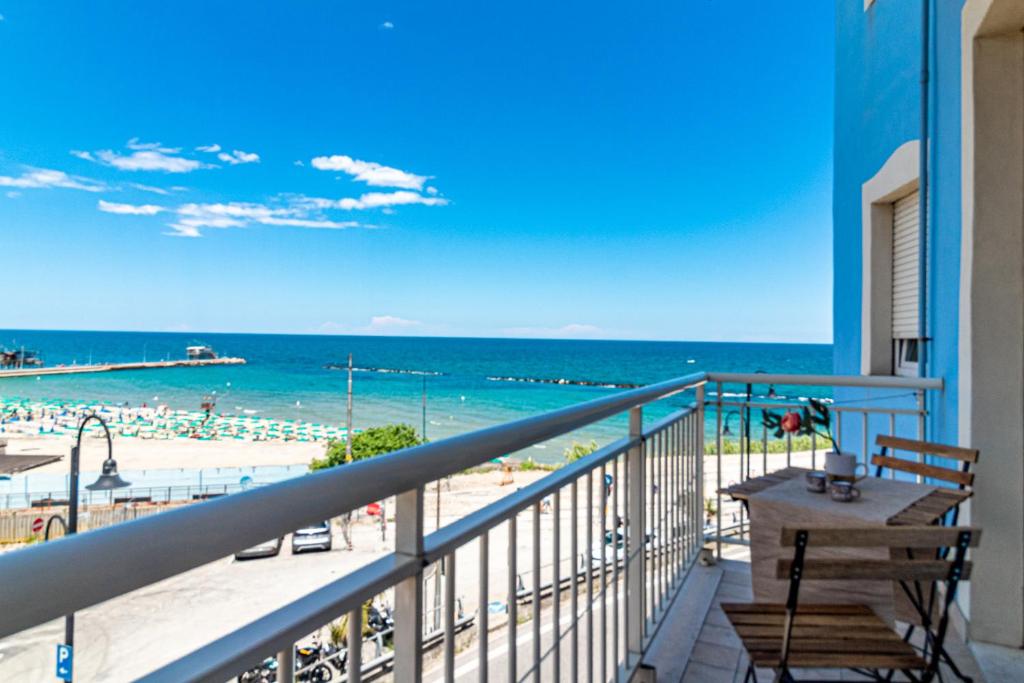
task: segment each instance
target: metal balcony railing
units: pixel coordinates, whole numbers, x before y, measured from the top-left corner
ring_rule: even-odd
[[[773,395],[773,387],[853,389],[862,390],[855,398],[830,402],[829,407],[833,415],[833,434],[843,451],[856,454],[860,462],[869,464],[874,435],[886,434],[924,440],[927,413],[925,392],[943,389],[942,379],[875,376],[788,375],[759,373],[707,373],[709,391],[705,409],[713,411],[715,480],[709,499],[715,501],[713,522],[708,531],[707,540],[714,543],[716,556],[721,557],[723,544],[749,545],[749,523],[746,506],[722,499],[721,487],[794,465],[816,469],[823,465],[823,454],[833,446],[811,436],[810,448],[795,454],[791,434],[773,444],[782,448],[768,448],[772,441],[761,417],[762,410],[782,412],[807,405],[802,397]],[[724,447],[730,435],[736,452],[724,455]],[[729,417],[737,417],[737,432],[728,431]]]
[[[266,540],[390,497],[395,496],[395,550],[157,670],[139,673],[144,681],[226,680],[279,652],[278,681],[291,680],[293,644],[337,617],[348,614],[347,681],[360,681],[362,667],[361,605],[384,591],[393,590],[395,611],[392,669],[397,681],[418,681],[424,676],[425,605],[424,570],[444,560],[441,677],[453,681],[456,673],[456,630],[462,625],[456,612],[456,550],[476,544],[479,608],[469,631],[477,634],[475,660],[479,680],[486,680],[491,663],[489,568],[493,560],[508,563],[505,602],[506,673],[511,682],[529,674],[534,680],[627,680],[640,664],[677,592],[705,544],[705,481],[705,407],[717,410],[717,482],[722,478],[722,411],[728,406],[722,385],[740,383],[874,387],[918,392],[941,388],[941,381],[894,378],[708,374],[702,372],[597,399],[583,404],[235,494],[0,556],[0,638],[182,573]],[[431,482],[628,411],[628,432],[623,438],[429,534],[424,534],[424,488]],[[653,424],[643,425],[644,405],[691,390],[695,401]],[[530,569],[520,570],[519,535],[525,533]],[[718,503],[719,522],[709,538],[720,546],[725,536]],[[505,548],[490,547],[499,529],[505,533]],[[752,459],[748,447],[740,464],[749,473]],[[714,397],[704,396],[708,383],[718,389]]]

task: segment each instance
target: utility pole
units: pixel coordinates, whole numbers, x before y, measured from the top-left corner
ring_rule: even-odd
[[[352,450],[351,446],[352,438],[352,419],[353,397],[353,358],[350,352],[348,356],[347,383],[347,410],[346,433],[346,462],[351,462],[352,458]]]

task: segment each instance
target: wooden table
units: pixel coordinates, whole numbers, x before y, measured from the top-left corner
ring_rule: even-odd
[[[887,523],[893,525],[925,525],[934,523],[957,505],[971,496],[970,491],[947,488],[936,488],[925,496],[905,508],[896,515],[889,519]],[[751,495],[788,480],[796,478],[802,478],[809,469],[796,467],[788,467],[768,474],[750,479],[743,482],[719,489],[720,493],[748,505]]]
[[[750,513],[752,580],[755,599],[759,602],[785,603],[789,581],[775,579],[777,559],[791,559],[793,549],[780,547],[781,528],[814,525],[842,526],[931,524],[968,496],[969,492],[889,479],[865,478],[857,484],[862,493],[860,500],[848,503],[833,502],[828,494],[817,494],[806,491],[803,468],[788,468],[725,488],[721,492],[748,505]],[[898,585],[873,582],[806,581],[801,583],[801,602],[869,604],[883,619],[910,620],[916,613],[904,598]],[[834,549],[818,550],[808,548],[808,557],[848,557],[888,559],[888,551],[867,549]]]

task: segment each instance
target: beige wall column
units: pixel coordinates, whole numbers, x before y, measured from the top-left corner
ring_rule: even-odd
[[[981,449],[981,458],[976,470],[975,492],[967,511],[970,523],[984,529],[982,545],[972,554],[975,564],[964,612],[969,615],[971,638],[1016,647],[1024,646],[1024,33],[1024,4],[1019,0],[967,0],[962,17],[962,233],[959,354],[959,432],[961,443]]]

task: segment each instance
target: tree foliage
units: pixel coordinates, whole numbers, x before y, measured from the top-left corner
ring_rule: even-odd
[[[367,429],[352,436],[351,461],[353,462],[411,447],[424,443],[413,427],[407,424],[392,424]],[[335,440],[328,444],[324,458],[314,459],[310,465],[310,470],[319,470],[347,463],[345,441]]]
[[[564,452],[564,456],[567,462],[571,463],[576,461],[595,452],[598,448],[597,442],[592,440],[589,444],[573,441],[571,446],[565,448]]]

